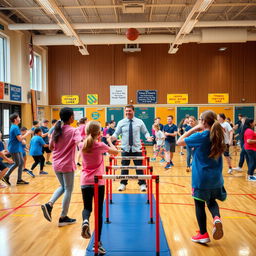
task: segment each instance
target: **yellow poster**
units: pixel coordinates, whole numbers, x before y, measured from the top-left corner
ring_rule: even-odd
[[[62,98],[62,104],[70,104],[74,105],[79,104],[79,96],[77,95],[63,95]]]
[[[93,108],[86,108],[86,117],[87,117],[89,121],[94,120],[94,121],[98,121],[100,122],[102,127],[105,127],[106,118],[105,117],[105,108],[101,107],[103,108],[99,108],[93,107],[95,108],[91,107]]]
[[[229,94],[227,93],[210,93],[212,94],[208,94],[208,103],[215,104],[224,104],[229,103]]]
[[[188,104],[188,94],[167,94],[167,104]]]
[[[97,105],[98,103],[98,94],[87,94],[87,105]]]

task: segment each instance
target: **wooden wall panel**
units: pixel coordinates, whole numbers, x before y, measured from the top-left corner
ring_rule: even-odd
[[[90,56],[82,56],[78,51],[76,47],[70,46],[57,46],[49,47],[49,95],[51,105],[61,104],[61,95],[68,94],[80,95],[80,104],[86,104],[86,93],[97,93],[99,96],[99,104],[109,104],[109,85],[128,85],[128,99],[136,103],[136,90],[154,89],[158,90],[158,103],[166,104],[166,97],[167,93],[189,93],[189,103],[194,104],[203,104],[207,103],[207,93],[229,93],[230,97],[230,103],[241,103],[241,99],[244,98],[246,103],[256,102],[256,42],[248,42],[250,43],[222,44],[185,44],[181,46],[177,54],[173,55],[167,54],[169,45],[141,45],[142,52],[136,53],[123,53],[123,45],[99,46],[88,46]],[[227,50],[223,52],[217,51],[221,46],[226,46]]]

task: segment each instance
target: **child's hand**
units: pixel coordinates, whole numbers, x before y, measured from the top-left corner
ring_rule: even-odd
[[[14,163],[12,159],[8,158],[7,157],[7,161],[9,164],[13,164]]]
[[[194,127],[191,129],[194,131],[200,131],[204,130],[204,125],[201,123],[198,124]]]

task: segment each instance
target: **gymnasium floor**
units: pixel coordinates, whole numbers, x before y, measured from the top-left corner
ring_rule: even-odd
[[[255,240],[256,234],[256,183],[246,181],[245,172],[228,175],[226,165],[223,171],[228,197],[226,201],[220,203],[222,219],[224,224],[224,238],[219,241],[213,241],[207,245],[202,245],[191,242],[190,238],[198,229],[194,211],[193,200],[190,195],[191,189],[191,173],[186,173],[185,166],[186,155],[181,156],[175,152],[174,162],[175,166],[166,172],[160,162],[152,163],[155,173],[160,175],[160,212],[169,246],[173,256],[198,256],[202,255],[213,256],[224,255],[235,256],[256,256]],[[76,224],[60,228],[56,226],[61,209],[61,201],[56,202],[53,212],[53,220],[50,224],[44,219],[41,211],[40,204],[45,203],[58,185],[51,166],[48,166],[44,169],[50,173],[46,176],[37,176],[34,180],[24,173],[24,179],[32,182],[27,186],[13,186],[0,189],[0,256],[32,256],[36,255],[45,256],[84,256],[88,241],[81,238],[80,231],[82,204],[82,200],[80,192],[79,179],[81,166],[76,173],[75,186],[70,207],[69,216],[78,219]],[[134,182],[130,182],[125,193],[139,193],[138,187]],[[212,225],[210,216],[208,211],[208,232],[211,232]],[[231,156],[235,167],[238,161],[239,154]],[[114,192],[119,194],[116,190],[118,184],[114,183]],[[10,181],[15,183],[16,177],[12,176]],[[93,218],[91,218],[91,226],[93,231]],[[32,165],[30,157],[28,166]],[[148,148],[149,153],[152,148]]]

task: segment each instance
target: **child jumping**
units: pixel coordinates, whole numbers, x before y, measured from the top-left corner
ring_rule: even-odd
[[[155,124],[154,123],[153,128],[155,132],[156,148],[155,146],[154,157],[150,159],[152,160],[150,161],[156,161],[156,157],[160,155],[161,159],[160,162],[165,162],[164,155],[164,151],[165,137],[164,133],[160,130],[160,128],[159,124]]]
[[[213,238],[216,240],[223,238],[223,233],[222,222],[220,218],[219,206],[216,201],[216,199],[223,201],[225,200],[227,195],[224,186],[224,182],[222,174],[223,163],[222,160],[222,154],[225,150],[224,133],[222,128],[219,122],[217,122],[217,115],[211,111],[204,111],[201,115],[199,124],[192,128],[178,139],[177,144],[180,146],[188,146],[194,148],[194,157],[192,163],[192,196],[194,199],[197,219],[200,230],[197,235],[192,237],[192,242],[202,243],[206,243],[210,242],[209,234],[207,233],[206,222],[205,201],[213,219]]]
[[[83,221],[81,235],[84,238],[89,238],[91,237],[89,225],[89,220],[92,210],[92,201],[94,194],[94,175],[102,175],[104,172],[104,158],[103,154],[107,152],[110,154],[117,155],[118,151],[112,143],[110,137],[108,140],[110,147],[103,142],[98,142],[101,132],[100,123],[96,121],[90,121],[87,125],[86,130],[87,136],[81,150],[82,162],[81,185],[81,189],[83,198],[84,208],[82,213]],[[98,250],[100,254],[105,254],[106,252],[102,245],[100,241],[102,226],[102,219],[104,195],[105,186],[104,185],[104,180],[100,179],[99,182],[99,214],[98,212],[99,220],[99,230],[98,228],[99,236],[99,246]]]

